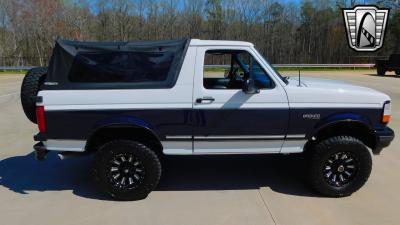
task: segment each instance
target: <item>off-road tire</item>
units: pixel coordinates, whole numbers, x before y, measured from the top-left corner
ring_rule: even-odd
[[[21,87],[21,102],[23,110],[26,116],[31,122],[36,123],[37,123],[36,116],[36,97],[41,85],[42,85],[46,77],[47,73],[47,67],[37,67],[29,70],[26,74],[23,80]]]
[[[359,189],[365,184],[369,177],[371,172],[372,164],[371,154],[364,144],[359,140],[350,136],[336,136],[323,140],[316,145],[309,159],[310,161],[309,182],[312,188],[317,192],[323,195],[331,197],[342,197],[350,195]],[[354,166],[356,169],[352,178],[347,181],[349,182],[337,187],[336,184],[332,184],[332,174],[331,178],[327,177],[327,163],[338,154],[346,154],[351,156],[354,161]],[[334,173],[340,173],[336,169]],[[338,181],[339,177],[337,177]]]
[[[377,75],[382,76],[384,76],[386,72],[385,68],[379,67],[377,69]]]
[[[395,69],[395,74],[398,75],[400,75],[400,69],[396,70]]]
[[[158,157],[150,148],[138,142],[129,140],[114,140],[103,145],[96,154],[94,169],[94,175],[101,188],[113,198],[120,200],[138,200],[146,198],[151,191],[155,189],[161,176],[161,165]],[[136,163],[140,162],[142,173],[140,176],[141,179],[136,179],[136,172],[132,176],[132,172],[137,171],[137,168],[129,168],[130,172],[123,174],[125,170],[121,169],[122,163],[118,167],[114,160],[118,158],[122,160],[117,161],[128,163],[130,155],[134,158],[130,161],[132,166]],[[121,183],[128,185],[126,182],[130,182],[133,181],[137,182],[136,186],[131,189],[120,187]],[[116,185],[114,177],[120,172],[121,178]],[[111,172],[114,168],[119,168],[117,171]],[[124,161],[120,157],[124,155]],[[123,178],[125,181],[121,182]]]

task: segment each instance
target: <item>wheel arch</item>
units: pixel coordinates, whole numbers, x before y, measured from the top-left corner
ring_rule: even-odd
[[[93,131],[88,137],[86,145],[86,151],[91,152],[97,151],[100,146],[110,141],[118,139],[134,140],[140,142],[158,153],[162,151],[163,148],[160,140],[158,135],[154,132],[151,125],[142,120],[132,117],[115,117],[101,123],[93,129]]]
[[[371,149],[375,149],[377,143],[374,130],[369,123],[369,122],[364,119],[360,119],[360,117],[356,118],[351,118],[335,120],[332,120],[321,125],[317,127],[311,132],[306,136],[309,141],[307,142],[305,150],[310,149],[309,146],[315,144],[315,143],[333,136],[337,136],[346,135],[354,137],[358,139]]]

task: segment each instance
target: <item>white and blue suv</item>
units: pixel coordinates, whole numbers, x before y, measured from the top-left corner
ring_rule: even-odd
[[[334,197],[347,196],[359,189],[368,179],[372,166],[371,153],[378,154],[392,142],[395,133],[387,126],[391,116],[391,104],[389,96],[371,89],[332,80],[305,78],[299,79],[283,77],[267,62],[251,43],[235,41],[218,41],[191,39],[169,41],[113,42],[82,42],[57,40],[48,68],[36,68],[29,71],[22,82],[21,97],[23,108],[30,121],[37,122],[40,132],[33,138],[38,142],[34,147],[37,157],[43,159],[48,151],[56,151],[65,156],[82,153],[95,153],[95,176],[104,190],[115,198],[128,200],[145,198],[158,184],[161,174],[160,155],[278,154],[303,153],[309,160],[309,180],[312,187],[321,194]]]

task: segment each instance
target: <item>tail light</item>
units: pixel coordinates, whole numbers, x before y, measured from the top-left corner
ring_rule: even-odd
[[[390,102],[386,102],[384,105],[383,109],[382,122],[382,123],[386,124],[390,122],[391,118],[391,104]]]
[[[37,106],[36,109],[36,115],[38,127],[40,132],[42,133],[46,132],[46,126],[45,115],[44,106]]]

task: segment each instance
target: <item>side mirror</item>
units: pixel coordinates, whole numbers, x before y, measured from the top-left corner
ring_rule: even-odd
[[[242,89],[244,93],[249,94],[258,94],[260,91],[257,87],[254,80],[250,78],[246,80],[245,80],[243,84],[243,88]]]

